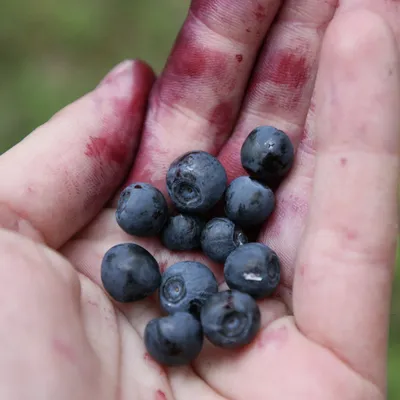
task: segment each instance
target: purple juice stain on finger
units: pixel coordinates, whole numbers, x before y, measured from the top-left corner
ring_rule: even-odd
[[[147,65],[140,63],[130,63],[122,69],[118,68],[108,74],[99,87],[98,92],[94,94],[93,99],[98,117],[101,121],[102,128],[97,135],[89,136],[84,152],[87,157],[93,159],[98,163],[109,165],[110,163],[118,166],[122,166],[128,162],[132,152],[132,143],[135,137],[130,133],[139,129],[139,124],[143,116],[146,104],[146,98],[154,78],[153,73]],[[132,88],[131,92],[124,97],[118,96],[118,89],[121,84],[130,84]]]
[[[139,62],[132,62],[123,70],[117,68],[105,77],[102,83],[93,93],[93,101],[94,107],[92,118],[98,120],[101,128],[87,139],[83,152],[89,161],[84,178],[85,184],[81,185],[74,174],[67,170],[65,172],[65,179],[74,190],[79,191],[81,186],[85,187],[84,208],[93,209],[104,202],[104,195],[110,193],[118,182],[127,171],[129,164],[135,153],[134,142],[138,143],[137,137],[140,133],[140,127],[142,123],[146,107],[148,94],[154,81],[154,73],[146,64]],[[127,85],[132,89],[129,90],[120,88]],[[109,176],[114,178],[111,182]]]
[[[229,73],[228,68],[228,58],[226,53],[218,50],[209,49],[202,43],[197,40],[196,29],[188,20],[178,36],[156,91],[156,96],[159,97],[156,101],[173,106],[178,103],[184,102],[185,107],[195,109],[204,100],[204,96],[199,89],[202,85],[216,89],[221,86],[230,86],[225,83],[232,78]]]
[[[223,102],[219,104],[212,110],[211,115],[209,120],[210,124],[216,128],[215,139],[216,148],[211,150],[211,154],[218,149],[221,145],[220,140],[224,140],[232,129],[233,121],[233,117],[236,110],[232,101],[230,102]]]
[[[86,147],[85,155],[91,158],[96,158],[106,162],[114,162],[120,165],[124,164],[125,160],[126,160],[128,147],[124,141],[119,141],[118,138],[114,138],[116,142],[110,140],[106,137],[90,137]]]
[[[265,7],[258,3],[256,9],[253,13],[253,14],[258,22],[262,22],[266,17],[267,16]]]
[[[278,52],[270,61],[269,79],[273,82],[279,85],[286,85],[293,89],[303,88],[310,78],[310,69],[306,57],[298,55],[294,53]]]
[[[257,108],[263,109],[280,108],[289,111],[295,111],[298,107],[303,95],[303,90],[312,77],[312,67],[305,56],[297,54],[292,51],[282,50],[276,51],[275,49],[267,47],[262,58],[262,61],[250,83],[249,88],[249,104],[257,104]],[[286,96],[281,95],[282,89],[290,91],[290,95]]]

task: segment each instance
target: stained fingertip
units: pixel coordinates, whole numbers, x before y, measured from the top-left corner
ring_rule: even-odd
[[[183,153],[192,150],[203,150],[216,155],[230,135],[238,113],[249,76],[251,72],[257,52],[281,2],[280,0],[244,0],[240,2],[232,2],[228,0],[194,0],[191,5],[188,16],[179,33],[165,67],[152,92],[139,155],[127,181],[142,180],[150,181],[165,193],[164,176],[171,162]]]
[[[119,186],[128,170],[138,145],[148,97],[154,78],[152,70],[142,61],[125,61],[110,72],[97,88],[80,99],[68,106],[0,158],[0,177],[3,183],[0,189],[0,202],[10,207],[14,213],[30,223],[49,245],[58,247],[97,214]]]
[[[118,65],[106,75],[93,93],[93,99],[94,105],[98,112],[102,114],[101,124],[103,129],[99,130],[99,134],[95,136],[89,135],[84,154],[95,162],[108,163],[110,168],[128,165],[133,156],[132,141],[136,139],[134,133],[140,131],[147,102],[147,97],[154,79],[154,73],[148,65],[140,61],[127,60]],[[115,129],[116,124],[120,124],[120,129]]]

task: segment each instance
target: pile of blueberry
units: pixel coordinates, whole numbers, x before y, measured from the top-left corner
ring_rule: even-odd
[[[118,244],[107,251],[101,264],[101,276],[104,288],[114,300],[125,303],[141,300],[159,291],[160,306],[166,315],[150,321],[145,329],[144,340],[148,352],[160,364],[172,366],[191,363],[200,353],[205,336],[213,345],[225,348],[237,348],[250,344],[260,328],[260,312],[256,300],[268,297],[274,292],[280,281],[280,262],[276,253],[266,245],[249,242],[245,229],[255,230],[265,222],[275,208],[274,188],[284,179],[293,164],[294,148],[288,136],[282,131],[270,126],[262,126],[253,130],[245,140],[241,149],[241,163],[249,175],[235,178],[228,187],[226,170],[213,155],[203,151],[193,151],[180,156],[171,164],[166,177],[167,192],[176,210],[170,215],[166,199],[158,189],[147,183],[133,183],[121,192],[116,212],[117,224],[128,234],[141,237],[158,236],[165,247],[173,251],[187,251],[201,249],[208,258],[224,265],[224,275],[228,290],[219,291],[217,281],[212,271],[204,264],[194,261],[179,262],[169,267],[161,274],[157,261],[145,248],[133,243]],[[213,217],[207,221],[207,216],[220,202],[224,203],[225,217]]]

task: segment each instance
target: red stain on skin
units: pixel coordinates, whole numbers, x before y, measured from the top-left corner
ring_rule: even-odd
[[[275,329],[265,329],[259,336],[257,342],[257,347],[262,348],[266,346],[274,346],[277,350],[283,347],[287,341],[288,337],[288,331],[286,326],[282,326]]]
[[[266,17],[265,6],[264,8],[261,4],[257,4],[257,9],[253,13],[255,17],[258,22],[262,22]]]
[[[203,43],[197,42],[197,38],[194,32],[185,27],[178,37],[170,57],[168,66],[164,73],[174,76],[193,78],[198,78],[204,75],[217,78],[225,76],[227,65],[227,58],[225,53],[219,51],[207,49]]]
[[[106,162],[114,162],[120,165],[123,165],[126,159],[128,149],[126,145],[123,141],[113,141],[106,136],[104,137],[90,137],[89,142],[86,146],[86,150],[85,153],[88,157],[101,159]]]
[[[230,102],[219,103],[212,111],[209,120],[211,125],[217,127],[217,136],[222,136],[226,137],[231,128],[232,124],[232,117],[234,112],[232,103]]]
[[[207,53],[204,52],[204,49],[194,43],[194,37],[188,37],[182,34],[179,37],[176,43],[171,56],[167,71],[171,74],[193,78],[201,77],[206,71],[208,62],[207,57]]]
[[[340,158],[340,163],[342,167],[346,166],[347,164],[347,158],[343,157]]]
[[[72,348],[61,340],[59,339],[54,339],[52,344],[53,346],[54,351],[64,359],[73,364],[76,362],[76,357],[75,353]]]
[[[203,10],[208,16],[211,10],[214,16],[216,9],[224,10],[227,5],[227,0],[221,1],[196,1],[192,3],[191,12],[188,19],[179,34],[165,68],[157,83],[151,99],[152,105],[165,104],[169,106],[179,105],[202,114],[201,105],[210,98],[214,91],[214,98],[218,98],[222,101],[234,97],[235,93],[242,86],[237,84],[237,63],[241,63],[245,59],[243,54],[233,54],[233,60],[227,51],[211,48],[206,44],[201,26],[198,21],[200,14],[203,21]],[[250,18],[254,11],[258,18],[263,17],[267,14],[264,7],[258,5],[255,11],[249,10],[248,4],[242,4],[244,11]],[[227,34],[231,38],[232,31],[227,26]],[[256,26],[254,33],[258,30]],[[246,30],[251,31],[250,27]]]
[[[299,268],[300,277],[301,276],[303,277],[305,275],[305,271],[306,267],[305,264],[301,264]]]
[[[232,79],[232,74],[229,73],[229,58],[226,53],[216,50],[210,50],[201,43],[197,42],[196,36],[190,29],[190,25],[187,23],[179,35],[162,76],[155,91],[154,103],[161,102],[173,106],[176,104],[183,104],[185,108],[196,110],[205,97],[202,94],[202,87],[215,88],[213,89],[223,88],[224,92],[222,95],[226,97],[234,87],[230,84]]]
[[[164,392],[160,390],[157,390],[157,391],[155,395],[155,400],[167,400],[167,398]]]
[[[291,112],[296,110],[303,96],[303,89],[311,77],[311,67],[307,62],[307,58],[292,52],[280,50],[277,51],[271,48],[267,48],[262,57],[262,61],[254,75],[249,87],[248,107],[261,110],[270,109],[282,109]]]
[[[104,198],[103,194],[109,195],[118,183],[120,178],[126,173],[135,150],[134,143],[139,144],[137,138],[139,134],[147,104],[147,98],[154,79],[154,75],[150,68],[144,64],[135,62],[122,70],[117,69],[106,77],[94,94],[93,101],[95,105],[95,115],[101,128],[97,134],[90,136],[84,150],[84,154],[93,161],[90,172],[86,174],[84,186],[80,182],[79,187],[84,187],[86,195],[84,202],[84,208],[91,210],[95,209],[98,204],[103,204]],[[122,86],[128,86],[130,90],[123,89],[124,95],[120,95]],[[109,180],[111,175],[113,179]]]
[[[269,61],[269,66],[267,76],[269,81],[279,85],[286,85],[290,88],[295,89],[302,88],[307,82],[310,76],[310,68],[305,57],[304,56],[300,56],[294,53],[289,53],[282,51],[276,53]]]
[[[97,136],[90,136],[85,149],[85,155],[98,161],[105,164],[108,168],[110,163],[119,166],[125,165],[132,155],[132,130],[138,130],[138,123],[141,119],[146,103],[146,97],[154,77],[152,72],[147,66],[140,64],[132,64],[132,68],[125,69],[110,73],[103,81],[98,95],[94,100],[96,104],[103,129]],[[124,97],[118,97],[118,85],[125,82],[129,82],[132,86],[132,91],[130,96]],[[110,92],[108,96],[103,95],[105,91]]]
[[[251,29],[250,28],[246,28],[246,32],[250,33],[251,31]]]

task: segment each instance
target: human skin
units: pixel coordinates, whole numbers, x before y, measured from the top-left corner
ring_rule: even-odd
[[[267,399],[382,400],[386,399],[386,359],[390,301],[397,232],[397,190],[398,186],[400,109],[399,32],[400,7],[395,0],[344,0],[338,1],[290,0],[284,3],[273,26],[269,26],[279,5],[276,0],[241,0],[227,8],[227,0],[193,1],[190,13],[164,71],[153,87],[146,114],[146,102],[155,77],[144,63],[127,61],[111,71],[98,88],[64,109],[0,158],[0,244],[2,259],[0,270],[0,339],[3,347],[0,359],[0,399],[77,400]],[[101,288],[100,265],[103,254],[115,244],[133,239],[154,254],[163,269],[178,261],[194,259],[208,264],[221,279],[222,270],[198,253],[174,254],[161,247],[158,240],[131,238],[120,230],[115,220],[115,206],[120,190],[133,180],[150,182],[166,193],[164,177],[170,161],[192,148],[217,154],[226,169],[230,180],[242,173],[239,150],[243,139],[255,126],[268,123],[289,133],[297,152],[294,168],[277,193],[277,209],[258,238],[276,251],[282,260],[282,283],[275,298],[259,302],[262,313],[262,328],[253,343],[241,351],[228,351],[207,346],[192,367],[161,368],[146,352],[142,339],[146,323],[160,312],[152,298],[130,305],[116,305]],[[255,58],[265,36],[267,44],[254,67]]]

